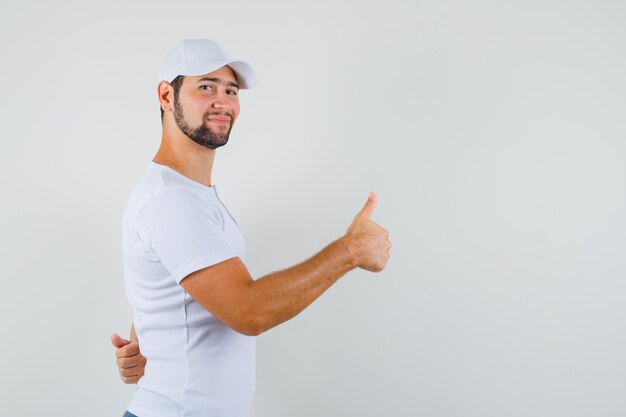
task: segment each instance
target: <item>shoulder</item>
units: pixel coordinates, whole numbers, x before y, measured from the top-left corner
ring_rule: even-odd
[[[187,188],[181,187],[166,187],[149,196],[142,205],[137,214],[139,218],[149,218],[154,216],[159,218],[166,219],[179,218],[184,219],[185,217],[212,214],[218,213],[218,207],[214,204],[212,204],[208,196]]]
[[[213,190],[200,184],[196,183],[169,169],[151,163],[147,170],[131,194],[128,206],[124,216],[124,222],[128,230],[134,230],[155,227],[163,227],[167,224],[178,225],[204,218],[209,221],[219,223],[223,216],[217,203]]]
[[[151,163],[146,173],[138,185],[135,191],[138,203],[137,214],[145,214],[152,210],[184,210],[190,208],[197,208],[201,207],[207,210],[211,205],[211,196],[210,189],[185,177],[168,167],[154,163]]]

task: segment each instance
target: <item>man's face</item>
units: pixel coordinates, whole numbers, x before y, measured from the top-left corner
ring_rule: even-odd
[[[176,123],[180,130],[195,142],[210,149],[215,149],[226,144],[233,124],[239,114],[238,87],[236,76],[230,67],[224,66],[217,70],[203,76],[186,76],[174,101],[173,115]]]

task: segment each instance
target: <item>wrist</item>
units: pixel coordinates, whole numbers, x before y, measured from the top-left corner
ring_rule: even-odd
[[[346,254],[346,261],[348,264],[350,270],[359,267],[361,260],[361,253],[359,241],[353,234],[349,233],[340,238],[337,242],[341,244],[343,252]]]

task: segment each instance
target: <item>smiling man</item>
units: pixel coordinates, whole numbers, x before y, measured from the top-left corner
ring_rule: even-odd
[[[255,336],[295,316],[310,304],[344,274],[357,267],[376,272],[385,268],[391,245],[386,231],[370,219],[377,201],[373,192],[343,236],[306,261],[287,269],[253,280],[245,265],[245,245],[239,227],[220,199],[211,177],[216,148],[227,144],[233,124],[239,115],[238,90],[254,87],[256,80],[252,68],[244,61],[231,59],[220,46],[209,40],[185,40],[168,55],[161,67],[158,91],[163,126],[161,146],[130,198],[123,220],[122,242],[126,291],[132,308],[137,341],[129,342],[113,334],[112,341],[117,348],[118,366],[125,382],[137,382],[137,390],[124,415],[142,417],[199,416],[242,417],[250,414],[255,382]]]

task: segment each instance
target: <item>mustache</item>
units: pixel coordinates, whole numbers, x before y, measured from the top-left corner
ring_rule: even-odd
[[[208,112],[204,114],[204,119],[209,119],[210,117],[219,116],[225,116],[231,119],[231,122],[234,118],[234,114],[231,112]]]

